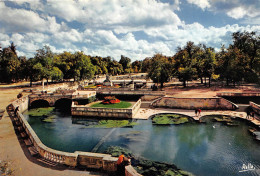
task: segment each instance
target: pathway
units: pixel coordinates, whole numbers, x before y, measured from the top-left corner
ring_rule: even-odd
[[[195,116],[195,112],[194,110],[176,109],[155,108],[155,109],[144,108],[140,108],[136,115],[133,117],[136,119],[141,119],[145,120],[149,118],[151,116],[160,113],[177,113],[186,115],[191,117],[195,119],[195,120],[199,120],[199,117]],[[246,119],[246,114],[245,112],[241,112],[226,110],[203,110],[201,113],[200,117],[207,115],[226,115],[238,117],[244,119]],[[256,125],[260,126],[260,121],[256,119],[252,120],[252,119],[248,121],[250,121]]]

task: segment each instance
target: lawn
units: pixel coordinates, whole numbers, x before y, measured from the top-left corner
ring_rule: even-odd
[[[90,107],[94,107],[107,108],[128,108],[132,106],[132,104],[130,102],[122,101],[120,103],[112,104],[102,104],[102,102],[96,103],[91,105]]]

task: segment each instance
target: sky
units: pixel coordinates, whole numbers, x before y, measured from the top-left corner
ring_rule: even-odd
[[[188,41],[192,41],[196,44],[204,44],[209,47],[214,47],[217,52],[223,44],[227,47],[232,43],[232,38],[231,33],[239,31],[254,31],[260,33],[260,0],[74,0],[8,0],[0,0],[0,45],[2,48],[10,46],[11,41],[16,45],[18,56],[25,56],[28,58],[35,56],[36,50],[46,45],[50,46],[51,50],[55,53],[83,51],[86,55],[107,57],[110,56],[119,62],[121,55],[131,58],[132,61],[138,60],[142,60],[147,57],[152,57],[155,53],[160,53],[167,56],[173,56],[176,52],[177,47],[183,47]]]

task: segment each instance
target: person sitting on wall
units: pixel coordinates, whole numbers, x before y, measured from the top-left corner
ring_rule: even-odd
[[[19,106],[18,106],[15,108],[14,115],[17,116],[17,112],[19,111]]]
[[[125,162],[127,159],[127,161],[129,160],[125,157],[125,153],[123,152],[122,152],[117,161],[117,172],[118,176],[124,176],[125,174]]]

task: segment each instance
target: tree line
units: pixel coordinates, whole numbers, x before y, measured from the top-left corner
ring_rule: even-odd
[[[17,57],[16,48],[13,42],[8,48],[0,48],[0,82],[10,83],[25,80],[30,80],[30,82],[46,79],[48,81],[61,81],[65,79],[73,79],[77,81],[86,79],[90,80],[96,75],[106,74],[115,75],[121,74],[147,72],[149,77],[156,83],[160,83],[163,88],[164,83],[175,77],[182,81],[184,87],[186,87],[188,81],[200,79],[201,83],[210,86],[212,80],[225,80],[226,85],[235,84],[243,80],[252,83],[259,83],[260,73],[260,36],[256,32],[236,32],[232,34],[233,42],[228,47],[222,46],[220,51],[216,52],[213,48],[200,44],[197,45],[190,41],[183,47],[178,47],[174,56],[165,56],[161,54],[156,54],[152,57],[145,58],[144,60],[137,60],[131,63],[131,59],[122,55],[119,62],[110,57],[90,56],[79,51],[74,53],[64,51],[63,53],[57,54],[52,52],[50,47],[46,46],[36,51],[35,56],[28,59],[25,57]]]

